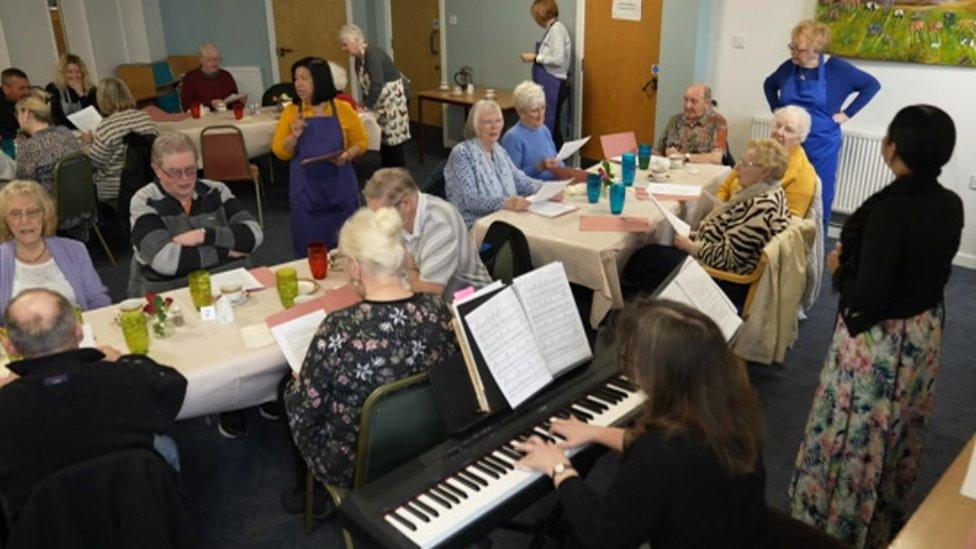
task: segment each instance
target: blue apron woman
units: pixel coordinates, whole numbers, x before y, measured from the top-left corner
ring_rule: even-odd
[[[302,107],[293,104],[285,108],[278,123],[272,143],[272,151],[280,159],[290,161],[289,201],[294,255],[304,258],[308,242],[323,241],[331,248],[336,247],[339,230],[344,222],[360,206],[357,176],[350,162],[365,151],[367,142],[365,130],[357,114],[345,101],[334,101],[336,91],[328,65],[324,60],[309,57],[298,61],[292,68],[293,81]]]
[[[562,106],[569,99],[570,89],[568,82],[572,48],[571,40],[567,29],[558,19],[558,6],[554,0],[535,0],[530,9],[532,15],[537,24],[546,29],[542,40],[536,43],[534,53],[525,52],[521,55],[523,62],[532,63],[532,80],[543,88],[547,107],[545,118],[545,123],[554,139],[557,149],[562,145],[563,137],[560,125]]]
[[[807,110],[812,119],[811,132],[802,146],[821,180],[825,226],[829,224],[834,193],[839,154],[842,139],[840,126],[864,107],[880,89],[880,85],[874,77],[837,57],[828,58],[822,53],[829,43],[829,27],[806,19],[793,28],[790,45],[791,59],[785,62],[764,81],[764,91],[771,110],[790,105],[800,106]],[[855,97],[846,108],[841,109],[848,97],[856,92]]]

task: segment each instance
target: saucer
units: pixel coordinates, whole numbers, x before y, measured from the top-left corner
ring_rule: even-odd
[[[298,278],[298,289],[299,295],[311,295],[317,292],[319,288],[319,284],[315,281],[311,279],[307,278]]]

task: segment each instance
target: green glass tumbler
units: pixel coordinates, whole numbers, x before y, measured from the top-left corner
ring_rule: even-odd
[[[298,279],[296,269],[289,267],[276,270],[276,284],[280,299],[283,307],[287,309],[294,305],[294,300],[298,293]]]
[[[146,318],[140,302],[129,306],[123,306],[119,320],[125,341],[131,353],[144,355],[148,353],[149,341],[149,336]]]
[[[192,302],[195,308],[198,310],[205,306],[211,305],[213,301],[213,297],[210,276],[206,270],[199,270],[191,272],[188,276],[188,284]]]

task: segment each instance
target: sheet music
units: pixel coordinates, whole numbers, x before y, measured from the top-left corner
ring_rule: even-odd
[[[590,137],[588,136],[577,140],[569,141],[564,143],[560,149],[556,157],[556,160],[563,161],[567,159],[573,155],[589,141]]]
[[[580,316],[575,304],[563,264],[559,262],[552,262],[545,266],[534,270],[515,279],[512,285],[525,311],[538,346],[546,362],[546,366],[551,376],[558,376],[575,366],[593,357]]]
[[[690,233],[690,225],[666,208],[655,198],[653,194],[649,194],[650,201],[659,209],[667,221],[672,227],[676,233],[687,237]]]
[[[326,312],[320,308],[312,312],[271,328],[271,333],[278,344],[289,365],[294,372],[299,372],[308,350],[318,328],[326,316]]]
[[[81,131],[94,131],[103,118],[94,106],[90,106],[68,115],[67,118]]]
[[[509,286],[465,316],[469,329],[498,387],[511,407],[515,408],[553,380],[537,344],[531,328],[514,291]]]
[[[680,302],[690,306],[702,312],[716,323],[727,340],[731,340],[743,321],[738,315],[734,305],[716,283],[694,258],[688,257],[681,266],[678,273],[665,288],[658,292],[657,297]]]
[[[549,200],[564,190],[567,184],[572,182],[572,178],[567,180],[553,181],[545,181],[536,193],[527,199],[534,203],[539,203]]]

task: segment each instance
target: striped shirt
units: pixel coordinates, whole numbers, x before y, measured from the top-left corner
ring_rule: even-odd
[[[96,186],[98,200],[109,201],[116,199],[119,193],[121,173],[124,167],[126,146],[123,138],[131,132],[147,135],[158,135],[158,130],[145,111],[134,109],[128,109],[111,114],[102,120],[95,129],[92,143],[84,150],[91,160],[95,171],[93,178]]]
[[[753,196],[729,203],[727,208],[714,215],[707,216],[700,224],[696,241],[697,251],[696,256],[703,263],[713,268],[740,274],[748,274],[753,272],[757,266],[765,245],[777,234],[786,229],[790,220],[790,214],[782,187],[777,184],[773,188]]]
[[[263,242],[263,232],[259,224],[235,197],[224,183],[202,179],[197,181],[189,213],[185,212],[181,202],[164,190],[159,180],[143,187],[132,198],[131,209],[132,243],[139,263],[166,277],[182,277],[195,270],[210,268],[225,262],[231,250],[250,254]],[[205,229],[204,243],[197,246],[183,246],[172,242],[173,237],[195,229]]]
[[[415,215],[413,233],[408,233],[404,230],[402,234],[405,245],[420,270],[420,279],[426,282],[444,285],[443,298],[448,302],[453,301],[453,293],[468,286],[480,287],[490,283],[491,279],[474,248],[463,220],[456,208],[448,202],[435,196],[419,193],[417,210]]]

